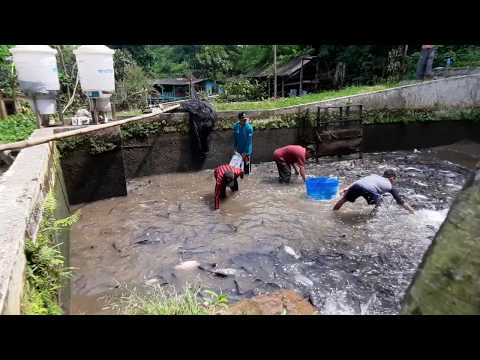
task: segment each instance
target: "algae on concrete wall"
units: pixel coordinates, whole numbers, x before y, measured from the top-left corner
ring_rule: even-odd
[[[64,313],[69,307],[69,278],[71,274],[69,266],[69,227],[80,218],[78,212],[71,215],[59,160],[58,150],[54,147],[51,156],[51,164],[49,173],[45,182],[45,190],[48,191],[42,206],[41,217],[38,231],[34,238],[27,238],[25,245],[26,265],[26,275],[21,310],[23,314],[34,314],[38,315],[47,314],[51,315]]]
[[[401,314],[480,314],[480,179],[480,169],[466,185],[455,201],[447,217],[426,254],[408,291]]]

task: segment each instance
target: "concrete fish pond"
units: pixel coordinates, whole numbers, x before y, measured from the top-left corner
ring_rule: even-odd
[[[386,168],[394,168],[399,172],[398,187],[400,192],[417,211],[415,216],[397,206],[393,198],[387,196],[381,209],[374,215],[370,215],[371,209],[362,198],[354,204],[348,203],[338,212],[331,211],[335,200],[320,202],[309,200],[300,177],[296,177],[290,185],[278,184],[276,165],[272,162],[254,165],[251,175],[240,181],[240,191],[233,195],[229,192],[219,211],[213,211],[213,170],[152,176],[130,180],[128,197],[103,200],[82,206],[82,216],[71,232],[71,265],[75,268],[72,290],[71,313],[82,314],[106,313],[103,299],[118,297],[121,285],[140,287],[152,285],[173,285],[179,290],[187,283],[196,283],[213,290],[227,294],[231,302],[282,289],[294,290],[313,304],[320,314],[397,314],[405,292],[426,250],[447,214],[450,204],[463,185],[468,171],[450,162],[440,160],[427,150],[420,152],[398,152],[365,154],[363,159],[320,158],[319,163],[307,163],[307,175],[338,177],[342,186],[371,173],[382,174]]]

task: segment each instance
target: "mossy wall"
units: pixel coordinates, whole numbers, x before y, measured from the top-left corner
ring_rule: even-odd
[[[451,314],[460,315],[473,314],[478,315],[480,311],[480,184],[480,170],[472,176],[456,199],[447,217],[426,254],[413,282],[407,293],[401,314],[438,314],[447,315]]]
[[[122,140],[119,128],[115,127],[98,131],[92,134],[82,135],[64,139],[55,143],[59,151],[61,160],[61,165],[69,198],[70,204],[78,204],[84,202],[89,202],[117,196],[127,196],[126,182],[123,158],[122,145]]]

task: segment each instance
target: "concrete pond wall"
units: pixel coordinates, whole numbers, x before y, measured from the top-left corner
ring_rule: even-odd
[[[53,144],[44,144],[22,150],[12,165],[0,178],[0,314],[19,314],[23,292],[26,262],[24,247],[27,238],[35,240],[39,225],[42,219],[42,207],[46,195],[50,190],[54,191],[57,202],[56,217],[63,218],[70,214],[67,192],[62,176],[61,167],[55,158]],[[68,259],[69,249],[68,232],[63,232],[55,239],[62,244],[63,255]],[[52,133],[52,129],[42,129],[34,132],[32,137],[43,136]],[[61,294],[62,304],[68,304],[69,291],[67,285]]]
[[[480,167],[467,182],[453,204],[445,221],[442,225],[425,256],[405,297],[402,314],[426,315],[478,315],[480,311],[480,183]]]

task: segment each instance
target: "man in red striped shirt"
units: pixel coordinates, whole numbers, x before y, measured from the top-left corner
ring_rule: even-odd
[[[238,191],[238,182],[237,180],[239,176],[243,179],[244,174],[243,170],[231,166],[227,164],[223,164],[218,166],[214,171],[214,176],[216,180],[215,193],[215,210],[220,209],[220,199],[226,198],[226,187],[228,186],[233,192]]]

